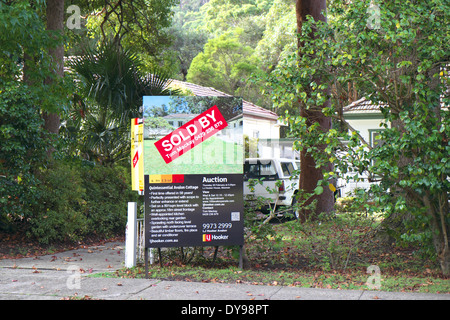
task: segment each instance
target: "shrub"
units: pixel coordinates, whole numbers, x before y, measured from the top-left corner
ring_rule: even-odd
[[[39,241],[45,243],[60,241],[78,242],[85,237],[109,237],[124,233],[126,224],[127,208],[127,201],[136,201],[137,195],[132,191],[128,182],[126,169],[118,167],[107,167],[75,161],[66,161],[54,162],[50,168],[41,171],[40,178],[42,183],[39,189],[39,203],[33,207],[34,216],[30,221],[30,230],[29,235],[34,237]]]
[[[0,231],[12,231],[27,221],[33,214],[32,207],[37,201],[37,194],[39,182],[35,174],[38,166],[42,166],[46,158],[46,135],[42,127],[42,120],[36,107],[37,99],[29,91],[26,86],[14,86],[2,85],[0,92]]]
[[[82,171],[83,183],[85,190],[85,198],[86,204],[84,212],[88,220],[88,228],[91,233],[104,236],[110,236],[125,231],[127,216],[127,201],[136,201],[137,193],[133,192],[130,187],[131,183],[128,178],[130,174],[126,169],[119,167],[110,168],[112,167],[95,166],[93,167],[84,167]]]
[[[65,163],[58,163],[40,173],[40,178],[42,183],[39,187],[39,202],[34,208],[34,216],[30,221],[30,235],[35,237],[41,242],[46,243],[58,241],[76,241],[81,239],[84,234],[88,231],[86,227],[86,217],[82,212],[82,208],[86,203],[83,198],[85,191],[82,186],[82,180],[78,170]]]

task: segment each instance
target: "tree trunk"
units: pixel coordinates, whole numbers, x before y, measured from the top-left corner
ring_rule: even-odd
[[[316,168],[316,163],[313,157],[304,150],[300,152],[300,169],[299,188],[305,192],[312,193],[317,186],[317,182],[323,178],[322,171],[324,170],[331,171],[331,165],[327,168]],[[297,31],[300,35],[302,31],[302,25],[307,16],[311,16],[317,21],[326,21],[326,0],[297,0],[296,5]],[[325,117],[321,111],[313,110],[308,110],[304,107],[300,107],[300,115],[306,118],[308,126],[318,122],[323,131],[328,131],[332,125],[331,118]],[[316,215],[323,212],[328,213],[333,211],[334,203],[334,196],[332,191],[328,188],[324,188],[323,193],[310,200],[318,199],[315,211]],[[313,212],[302,212],[305,217],[313,218]],[[329,106],[330,101],[327,101],[321,108]],[[300,48],[303,44],[299,41],[298,45]],[[315,79],[318,84],[320,84],[320,79]]]
[[[47,30],[55,30],[64,33],[64,0],[47,0],[47,7],[46,11],[47,21]],[[54,72],[57,76],[64,77],[64,47],[62,42],[59,46],[49,49],[49,53],[52,58],[53,62],[53,68]],[[60,118],[59,114],[55,113],[51,113],[43,112],[43,118],[45,122],[44,127],[47,131],[53,133],[58,133],[60,125]],[[52,80],[47,78],[46,84],[50,84]]]

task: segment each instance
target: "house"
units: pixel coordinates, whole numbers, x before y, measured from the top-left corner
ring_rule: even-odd
[[[380,109],[380,105],[374,103],[366,98],[362,98],[355,101],[343,108],[343,116],[350,126],[355,129],[370,147],[374,147],[378,143],[377,136],[379,136],[380,131],[384,130],[384,126],[385,120]],[[341,196],[347,195],[357,188],[361,188],[365,189],[369,188],[372,183],[376,183],[378,182],[371,181],[368,176],[363,173],[358,175],[358,179],[354,179],[344,184],[342,179],[338,184]]]
[[[376,144],[376,137],[381,130],[383,130],[382,126],[384,118],[380,110],[379,105],[375,104],[366,98],[362,98],[358,100],[353,102],[347,106],[343,108],[343,112],[344,118],[354,129],[358,131],[368,145],[372,147]]]
[[[166,116],[163,117],[168,123],[171,126],[175,129],[180,127],[194,118],[199,114],[188,114],[182,113],[180,114],[170,114]]]

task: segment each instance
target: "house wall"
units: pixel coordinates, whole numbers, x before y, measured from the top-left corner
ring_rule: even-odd
[[[377,135],[376,132],[384,129],[384,126],[380,126],[384,120],[379,112],[370,112],[368,113],[349,113],[345,115],[346,120],[353,128],[359,132],[359,133],[369,145],[373,146],[373,138]],[[358,176],[359,180],[357,179],[346,184],[342,179],[337,183],[341,193],[341,196],[345,196],[350,194],[354,189],[359,188],[365,189],[369,188],[371,184],[376,182],[369,182],[368,177],[364,174]]]
[[[280,150],[277,145],[264,143],[262,142],[268,139],[273,140],[278,140],[280,136],[279,130],[279,126],[276,121],[272,121],[268,119],[261,118],[249,116],[245,115],[244,118],[244,130],[243,128],[244,135],[248,136],[251,139],[259,139],[258,144],[258,153],[259,157],[280,157]]]
[[[372,140],[371,137],[371,132],[378,130],[382,130],[384,128],[379,125],[382,123],[383,119],[379,118],[364,118],[361,114],[360,118],[353,118],[346,119],[349,124],[356,130],[357,130],[367,143],[370,144]]]
[[[244,116],[244,134],[251,138],[268,139],[279,139],[280,135],[279,134],[279,126],[276,125],[276,121],[271,121],[266,119],[253,117],[249,116]]]

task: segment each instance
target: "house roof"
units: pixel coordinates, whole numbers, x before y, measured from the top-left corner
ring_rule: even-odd
[[[171,85],[172,85],[184,88],[192,92],[196,96],[227,96],[231,97],[231,95],[227,94],[216,89],[211,87],[205,87],[191,83],[177,80],[172,80]],[[268,119],[273,121],[277,121],[278,117],[276,113],[269,110],[265,109],[250,102],[243,100],[243,115],[250,115],[254,116]]]
[[[344,114],[357,113],[380,113],[380,106],[377,104],[375,104],[371,101],[364,97],[360,99],[359,99],[344,107],[343,110]]]
[[[387,106],[386,104],[381,102],[377,104],[376,104],[364,97],[360,99],[359,99],[344,107],[343,110],[344,115],[348,115],[369,114],[381,114],[380,106]],[[446,109],[449,107],[445,105],[442,99],[441,100],[441,108]]]
[[[197,114],[192,114],[182,113],[179,113],[175,114],[170,114],[163,117],[164,118],[169,120],[172,119],[184,119],[189,120],[194,118],[199,115]]]

